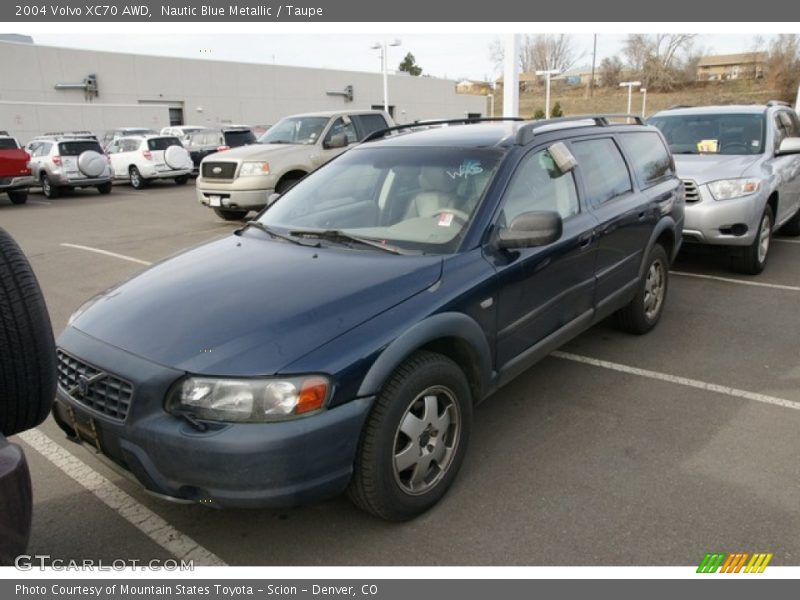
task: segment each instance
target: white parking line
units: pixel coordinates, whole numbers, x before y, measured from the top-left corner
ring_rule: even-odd
[[[794,244],[800,244],[800,240],[796,239],[791,239],[777,238],[773,238],[772,241],[775,242]]]
[[[28,200],[28,203],[32,204],[43,205],[50,205],[53,203],[46,201],[32,200]]]
[[[615,371],[667,382],[684,386],[717,393],[796,410],[800,410],[800,402],[789,400],[712,383],[649,370],[561,351],[553,351],[551,356]]]
[[[56,443],[39,430],[34,429],[19,434],[21,439],[68,476],[77,482],[124,519],[141,531],[150,539],[180,560],[193,560],[196,566],[227,566],[224,561],[191,538],[177,530],[164,520],[107,479]]]
[[[146,261],[136,258],[100,249],[86,246],[68,243],[61,243],[60,246],[76,249],[78,249],[112,257],[148,266],[152,264],[152,262]]]
[[[791,291],[800,291],[800,286],[794,286],[753,281],[731,278],[708,275],[688,272],[676,271],[669,271],[673,275],[690,277],[713,280],[750,286],[761,287]]]

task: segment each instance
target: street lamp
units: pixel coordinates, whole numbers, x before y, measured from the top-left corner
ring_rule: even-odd
[[[627,114],[631,114],[632,106],[632,88],[635,86],[640,86],[642,85],[640,81],[633,81],[629,82],[624,82],[618,83],[620,87],[628,87],[628,95]]]
[[[383,87],[384,109],[387,114],[389,110],[388,95],[388,46],[396,47],[401,45],[401,40],[397,39],[389,42],[385,41],[373,43],[370,47],[372,49],[376,49],[381,51],[381,58],[383,81]]]
[[[548,119],[550,118],[550,79],[552,75],[560,73],[560,70],[556,69],[551,70],[540,70],[534,73],[538,76],[544,75],[546,79],[545,118]]]
[[[646,115],[646,106],[647,90],[646,88],[642,88],[638,91],[643,94],[642,99],[642,118],[644,119]]]

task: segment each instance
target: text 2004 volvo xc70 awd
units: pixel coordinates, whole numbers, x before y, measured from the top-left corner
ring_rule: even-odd
[[[78,310],[57,342],[60,372],[55,418],[71,437],[88,442],[158,495],[221,506],[274,506],[298,504],[347,491],[357,505],[385,519],[408,519],[432,506],[448,490],[463,460],[470,435],[472,407],[559,345],[614,312],[624,329],[642,334],[657,324],[665,303],[669,263],[679,249],[683,216],[683,189],[662,136],[656,128],[597,116],[537,122],[497,122],[384,130],[307,177],[232,236],[206,244],[153,266],[133,279],[96,297]]]

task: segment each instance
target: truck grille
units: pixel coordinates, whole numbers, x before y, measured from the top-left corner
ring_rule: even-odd
[[[202,165],[202,177],[210,179],[233,179],[237,168],[237,163],[233,162],[204,162]]]
[[[57,353],[58,365],[58,384],[69,396],[78,402],[104,415],[121,421],[126,418],[133,395],[133,387],[131,383],[111,374],[102,371],[58,349]]]
[[[698,202],[700,199],[699,191],[697,185],[693,180],[687,179],[683,179],[684,188],[685,194],[685,202],[690,203]]]

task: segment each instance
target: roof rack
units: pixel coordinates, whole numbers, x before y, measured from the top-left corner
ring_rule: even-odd
[[[387,134],[395,131],[399,131],[417,128],[425,128],[431,126],[458,124],[468,124],[488,122],[519,121],[524,121],[519,117],[480,117],[474,118],[464,117],[466,118],[443,120],[419,121],[403,125],[395,126],[377,130],[367,135],[362,142],[364,143],[383,138]]]
[[[517,132],[515,141],[517,145],[525,145],[533,139],[536,130],[549,126],[562,123],[576,123],[589,121],[593,121],[595,126],[608,126],[617,124],[609,121],[609,119],[625,119],[629,121],[633,120],[635,125],[645,125],[643,118],[637,115],[629,114],[588,114],[539,120],[524,124]]]
[[[67,131],[63,132],[47,132],[39,136],[35,136],[38,138],[44,138],[46,137],[58,139],[66,138],[87,139],[92,139],[97,140],[97,136],[89,131]]]
[[[694,108],[694,105],[682,104],[676,104],[668,107],[666,110],[680,109],[685,108]]]
[[[780,106],[791,107],[791,104],[787,102],[778,100],[771,100],[766,103],[767,107]]]

